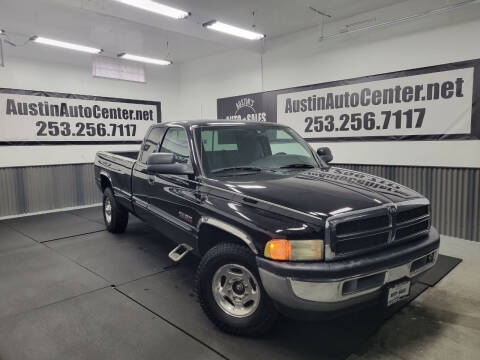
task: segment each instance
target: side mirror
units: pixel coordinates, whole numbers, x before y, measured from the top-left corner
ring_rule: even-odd
[[[146,170],[150,173],[166,174],[183,175],[193,175],[194,173],[191,164],[183,163],[176,162],[174,154],[170,153],[153,153],[148,156],[147,161],[147,166]]]
[[[326,147],[322,147],[317,149],[317,153],[320,157],[321,159],[327,163],[331,162],[333,160],[333,156],[331,151],[330,148]]]
[[[175,160],[174,154],[170,153],[153,153],[148,156],[147,161],[147,165],[159,165],[172,164],[176,161]]]

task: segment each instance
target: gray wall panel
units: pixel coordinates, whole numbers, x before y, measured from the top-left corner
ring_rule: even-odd
[[[398,182],[414,189],[423,194],[431,200],[432,206],[433,223],[442,234],[473,240],[480,242],[480,169],[414,167],[402,166],[358,165],[342,164],[337,166],[373,174]],[[93,164],[78,164],[74,165],[44,166],[17,168],[0,168],[0,217],[49,210],[99,203],[101,199],[101,195],[94,181]]]
[[[72,165],[44,166],[11,168],[0,168],[0,217],[42,211],[93,204],[101,202],[101,195],[94,181],[93,164],[76,164]]]
[[[433,224],[443,234],[478,241],[480,240],[480,169],[419,167],[340,164],[336,166],[381,176],[402,184],[414,189],[431,200],[432,207]]]

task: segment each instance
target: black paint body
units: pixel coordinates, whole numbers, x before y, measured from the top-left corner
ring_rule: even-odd
[[[147,174],[146,165],[134,159],[137,153],[98,153],[95,162],[95,174],[97,182],[101,187],[101,176],[108,178],[119,202],[130,211],[177,242],[184,242],[198,249],[197,236],[202,217],[210,217],[226,222],[247,233],[252,239],[259,254],[263,253],[266,242],[272,238],[303,239],[322,239],[326,219],[337,210],[348,208],[352,211],[423,197],[415,191],[386,179],[367,174],[335,167],[235,176],[221,179],[208,179],[202,175],[197,159],[192,128],[197,125],[212,124],[219,125],[214,122],[190,122],[186,123],[160,124],[155,126],[180,126],[186,128],[191,146],[193,167],[196,175],[190,177],[177,175]]]
[[[98,152],[95,162],[95,175],[99,187],[112,186],[117,201],[131,212],[179,244],[183,243],[191,246],[197,255],[202,255],[202,244],[210,240],[201,235],[205,225],[214,225],[244,241],[256,255],[263,282],[270,296],[280,303],[294,309],[321,311],[330,311],[360,302],[368,302],[380,291],[343,302],[324,304],[301,300],[293,294],[288,284],[289,279],[318,282],[344,281],[371,272],[377,272],[413,261],[436,251],[439,246],[439,236],[435,229],[430,227],[430,214],[420,214],[422,221],[428,224],[416,241],[401,242],[362,252],[361,247],[355,255],[326,258],[322,261],[304,262],[281,262],[268,259],[263,256],[266,243],[273,238],[296,240],[325,239],[326,248],[328,244],[327,229],[339,215],[362,214],[378,211],[396,210],[396,204],[402,204],[403,210],[411,210],[408,203],[420,201],[429,208],[427,200],[417,192],[394,182],[368,174],[325,165],[311,147],[311,152],[321,166],[310,169],[290,169],[216,178],[209,178],[204,175],[194,134],[195,126],[218,126],[223,123],[218,121],[159,124],[154,127],[183,127],[186,131],[190,147],[193,175],[150,174],[142,160],[143,143],[140,153],[118,153]],[[260,126],[258,123],[242,123],[246,126]]]

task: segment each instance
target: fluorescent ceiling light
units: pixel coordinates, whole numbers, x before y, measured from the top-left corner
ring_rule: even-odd
[[[79,51],[95,54],[102,52],[102,50],[100,49],[85,46],[66,42],[50,39],[48,38],[35,36],[31,39],[35,42],[48,45],[64,48]]]
[[[203,24],[204,27],[231,35],[243,38],[250,40],[259,40],[265,38],[265,35],[240,28],[220,22],[214,20]]]
[[[343,35],[377,28],[401,23],[441,13],[448,12],[467,5],[472,5],[480,2],[480,0],[465,0],[456,3],[447,5],[443,7],[430,10],[424,11],[403,17],[390,20],[380,23],[372,24],[357,28],[351,29],[350,30],[348,26],[337,33],[320,37],[319,40],[320,41],[338,37]]]
[[[187,18],[190,14],[188,12],[168,6],[161,4],[151,0],[116,0],[116,1],[148,11],[167,16],[172,18],[179,19]]]
[[[169,60],[165,60],[152,58],[140,56],[126,53],[123,53],[118,55],[120,58],[128,60],[141,62],[153,64],[158,65],[169,65],[173,63]]]

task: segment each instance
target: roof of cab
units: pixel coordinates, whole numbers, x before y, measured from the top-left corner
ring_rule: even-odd
[[[266,125],[264,124],[284,126],[276,123],[264,122],[255,121],[239,120],[228,120],[224,119],[222,120],[216,119],[214,120],[193,120],[178,122],[171,122],[163,123],[163,125],[180,125],[185,127],[198,126],[219,126],[224,125],[226,126],[238,124],[247,125]]]

